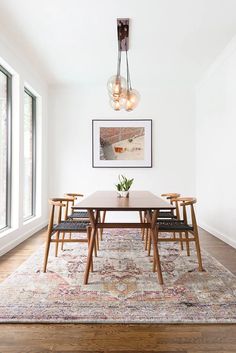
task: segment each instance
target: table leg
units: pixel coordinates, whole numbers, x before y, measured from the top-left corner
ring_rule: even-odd
[[[99,229],[97,229],[95,240],[96,249],[98,252],[99,248]],[[101,222],[100,211],[97,211],[98,215],[98,223],[99,223]],[[97,254],[96,255],[97,257]]]
[[[151,224],[151,228],[150,230],[153,247],[153,256],[154,254],[153,268],[154,272],[157,268],[157,274],[158,280],[160,284],[163,284],[163,278],[161,268],[159,253],[157,243],[157,224],[158,212],[156,209],[152,214],[151,211],[148,211],[148,220]]]
[[[102,239],[102,233],[100,228],[97,233],[97,237],[98,251],[99,249],[99,237],[101,241]],[[98,218],[98,222],[101,223],[101,213],[102,212],[98,211],[98,215],[99,213]],[[99,236],[100,234],[100,238]]]
[[[142,211],[139,211],[140,224],[141,223],[143,223],[145,219],[145,217],[143,217],[143,215]],[[142,228],[141,230],[142,240],[144,240],[144,236],[145,228]]]
[[[100,222],[104,223],[105,221],[106,213],[105,209],[103,212],[102,221]],[[101,228],[100,231],[100,238],[102,241],[103,229],[104,228]]]
[[[95,239],[97,231],[98,216],[98,212],[96,212],[96,216],[94,218],[94,213],[92,210],[88,210],[90,221],[92,228],[91,238],[90,240],[88,254],[85,272],[84,275],[84,284],[87,284],[88,282],[90,267],[91,269],[93,251],[95,242]]]

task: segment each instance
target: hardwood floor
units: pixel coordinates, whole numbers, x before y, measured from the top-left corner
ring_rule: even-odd
[[[106,324],[46,324],[0,324],[0,353],[46,353],[50,352],[65,353],[86,352],[139,353],[143,352],[148,353],[171,353],[175,352],[190,353],[201,353],[205,352],[226,353],[236,352],[236,325],[197,325],[193,324],[189,325],[141,324],[134,325]],[[2,281],[8,276],[38,248],[45,241],[46,231],[42,230],[20,245],[5,255],[0,258],[0,280]],[[204,231],[200,229],[200,236],[202,248],[206,250],[216,258],[226,267],[236,275],[236,250]]]

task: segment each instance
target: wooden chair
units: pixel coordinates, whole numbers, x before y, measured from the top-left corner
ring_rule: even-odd
[[[166,211],[160,211],[158,215],[158,218],[171,219],[178,219],[179,215],[179,211],[177,207],[175,210],[171,209]],[[173,205],[173,200],[181,196],[180,195],[179,193],[164,193],[166,194],[162,194],[161,196],[166,198],[170,203],[171,204]]]
[[[198,230],[195,213],[193,205],[197,202],[196,198],[190,197],[179,197],[171,201],[178,203],[181,208],[182,206],[182,212],[183,218],[182,220],[178,219],[158,219],[157,223],[158,229],[158,242],[175,242],[177,241],[186,243],[187,255],[190,256],[190,247],[189,245],[191,241],[195,243],[198,261],[198,267],[199,271],[203,271],[203,268],[201,254],[199,238],[198,234]],[[182,233],[186,236],[184,238],[168,237],[160,237],[160,233]],[[190,208],[191,222],[188,221],[188,216],[187,208]]]
[[[176,199],[181,196],[180,195],[179,193],[165,193],[167,194],[163,194],[160,196],[167,198],[165,199],[169,200],[172,205],[175,205],[175,208],[176,209],[165,212],[160,212],[158,219],[176,219],[180,220],[180,212],[178,202],[174,201]],[[184,246],[182,241],[180,241],[180,246],[181,250],[184,250]],[[180,232],[178,232],[180,240],[182,239],[182,233]],[[176,233],[173,233],[173,237],[175,240],[176,236]]]
[[[68,214],[70,210],[67,210],[67,219],[78,219],[87,220],[89,219],[89,215],[87,211],[76,211],[76,208],[75,201],[77,201],[79,197],[83,197],[85,195],[78,193],[66,193],[65,196],[68,197],[72,197],[73,199],[70,212],[72,213]]]
[[[163,211],[159,211],[158,215],[158,219],[180,219],[178,204],[178,203],[175,202],[175,209],[172,209]],[[150,256],[151,250],[151,239],[150,232],[148,229],[144,229],[143,232],[143,237],[145,240],[145,250],[149,251],[148,252],[148,256]],[[179,197],[181,195],[178,193],[164,193],[166,194],[162,194],[161,196],[166,198],[170,203],[172,205],[174,204],[173,200]],[[183,250],[183,244],[181,241],[181,250]],[[144,215],[145,220],[146,222],[146,215]],[[176,235],[174,232],[174,237],[175,239]],[[181,233],[180,232],[179,236],[182,237]]]
[[[65,197],[63,198],[54,198],[49,200],[49,204],[51,205],[50,217],[49,219],[47,239],[45,250],[45,255],[44,259],[43,272],[46,272],[47,265],[49,252],[51,243],[55,243],[55,256],[59,255],[58,254],[58,247],[59,243],[66,242],[85,242],[89,243],[91,235],[91,227],[88,221],[72,221],[67,219],[65,214],[65,220],[62,220],[62,211],[63,207],[68,208],[68,203],[74,200],[72,197]],[[70,239],[72,238],[66,239],[61,239],[60,234],[66,235],[64,233],[87,233],[87,239]],[[55,223],[55,219],[56,213],[58,214],[57,218],[57,222]],[[55,235],[55,238],[52,237]]]
[[[66,207],[65,215],[65,219],[73,221],[90,221],[89,219],[89,215],[87,211],[83,211],[79,210],[76,211],[76,207],[75,202],[79,199],[77,198],[82,197],[85,195],[78,193],[67,193],[66,192],[65,197],[73,199],[71,202],[67,202]],[[97,232],[95,241],[94,252],[94,253],[97,258],[97,252],[99,249],[99,239],[98,234]],[[61,244],[61,248],[63,251],[64,243],[65,242],[62,242]],[[63,233],[63,240],[65,236]],[[70,237],[71,239],[71,235],[70,233]]]
[[[89,215],[87,211],[84,211],[78,210],[77,205],[74,204],[71,206],[72,212],[68,217],[69,218],[89,219]],[[73,193],[68,193],[65,195],[75,197],[75,200],[79,199],[78,198],[78,197],[82,197],[85,195]],[[102,218],[102,223],[106,222],[105,221],[106,213],[104,210],[101,218],[100,213],[99,214],[99,221],[100,223]],[[99,238],[97,234],[96,239],[96,244],[98,251],[99,249]],[[103,229],[101,229],[99,230],[100,234],[100,240],[102,240]]]

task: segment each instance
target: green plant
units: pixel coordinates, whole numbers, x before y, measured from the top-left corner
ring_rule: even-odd
[[[117,184],[116,185],[117,190],[120,191],[128,191],[130,188],[134,180],[135,179],[129,179],[122,175],[119,175],[118,180],[119,178],[119,183]]]

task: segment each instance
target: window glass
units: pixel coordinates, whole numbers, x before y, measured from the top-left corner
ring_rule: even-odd
[[[8,99],[11,99],[8,96],[8,84],[9,77],[0,69],[0,230],[8,226],[9,226],[9,186],[10,179],[8,167],[9,157],[9,153],[10,143],[8,135],[9,131],[9,114]]]
[[[25,90],[24,95],[24,197],[23,214],[24,220],[25,220],[35,215],[35,169],[35,147],[34,149],[35,141],[35,102],[36,98],[27,90]]]

